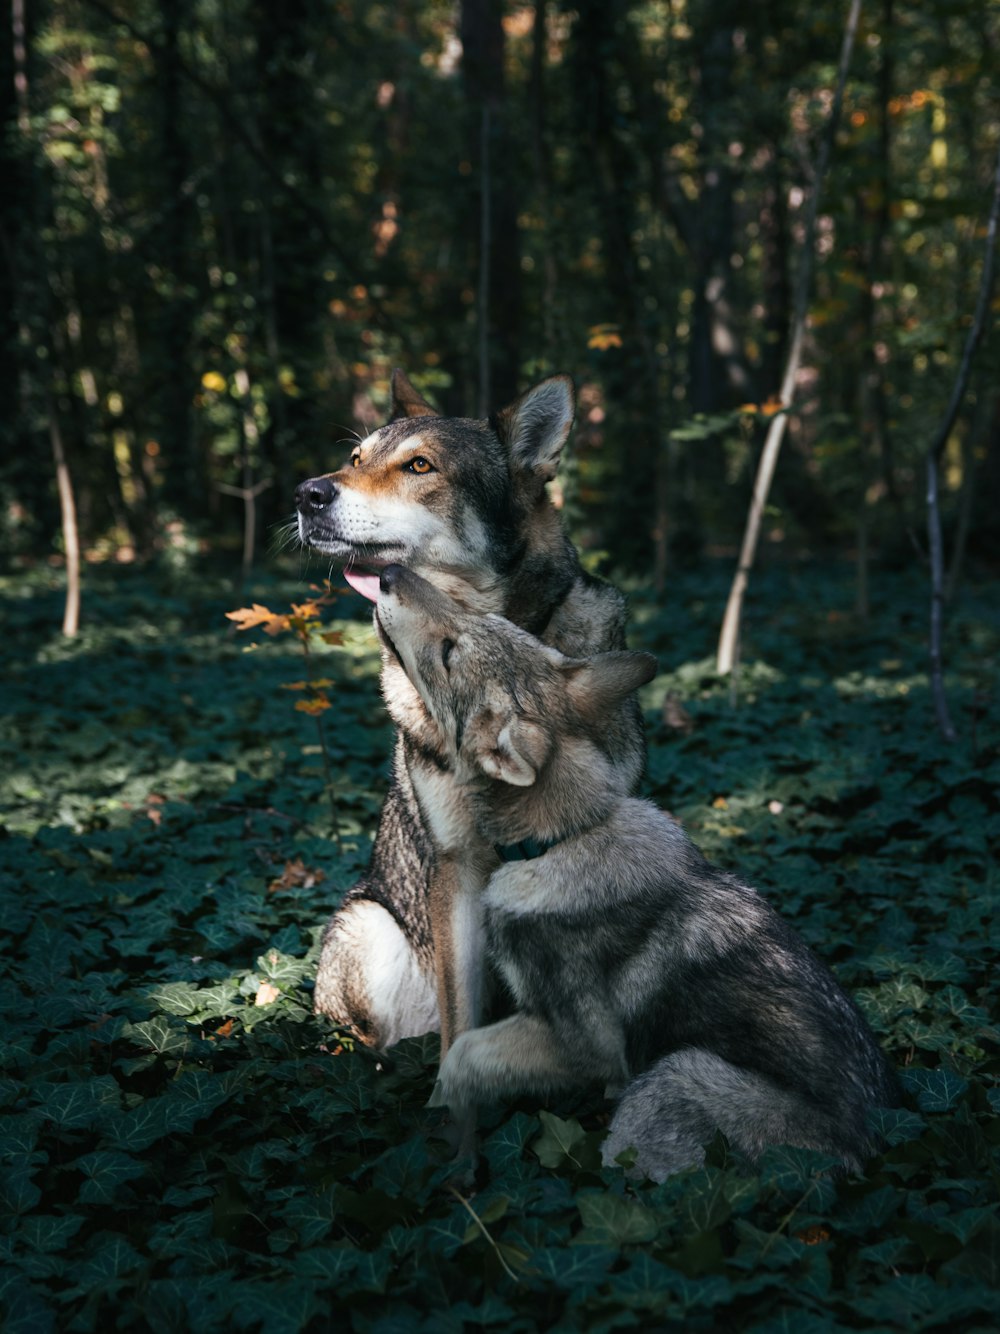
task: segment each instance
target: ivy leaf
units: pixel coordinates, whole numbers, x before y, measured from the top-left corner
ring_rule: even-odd
[[[901,1078],[907,1090],[916,1095],[918,1106],[924,1112],[943,1112],[951,1109],[968,1088],[968,1081],[961,1076],[943,1067],[931,1070],[911,1068],[901,1071]]]
[[[167,1102],[165,1097],[151,1098],[136,1106],[109,1119],[104,1128],[105,1139],[114,1149],[137,1152],[147,1149],[158,1140],[171,1132]]]
[[[240,1328],[251,1326],[267,1329],[270,1334],[300,1334],[314,1316],[321,1314],[323,1305],[319,1296],[311,1286],[289,1281],[281,1281],[272,1283],[244,1280],[236,1290],[233,1308],[234,1318]]]
[[[893,1236],[882,1241],[862,1248],[858,1253],[859,1258],[874,1266],[881,1272],[888,1268],[896,1267],[918,1257],[920,1253],[907,1236]]]
[[[942,1288],[927,1274],[900,1274],[868,1295],[863,1294],[856,1297],[853,1304],[857,1312],[869,1321],[886,1324],[898,1328],[918,1328],[931,1322],[938,1325],[978,1313],[989,1314],[995,1310],[995,1298],[985,1286],[975,1290],[964,1284],[961,1288]]]
[[[190,1044],[188,1032],[183,1026],[179,1026],[166,1016],[157,1016],[150,1020],[134,1024],[126,1024],[122,1034],[137,1046],[144,1047],[157,1054],[179,1054],[187,1050]]]
[[[551,1169],[569,1164],[576,1169],[598,1170],[600,1166],[600,1152],[593,1135],[589,1135],[575,1119],[564,1120],[545,1110],[540,1110],[539,1116],[544,1132],[532,1143],[532,1148],[542,1165]]]
[[[304,960],[286,955],[275,949],[270,949],[264,955],[257,959],[257,968],[268,981],[282,989],[294,987],[304,976],[307,966]]]
[[[176,982],[152,989],[148,995],[151,1003],[167,1013],[185,1017],[193,1015],[199,1010],[200,1006],[197,987],[187,983]]]
[[[778,1230],[767,1232],[753,1225],[744,1219],[737,1219],[734,1224],[739,1240],[739,1248],[732,1262],[750,1270],[762,1265],[770,1269],[783,1268],[796,1263],[801,1259],[805,1248],[802,1243],[785,1236]]]
[[[617,1258],[618,1252],[605,1246],[590,1244],[583,1244],[570,1247],[541,1247],[532,1252],[530,1259],[530,1272],[559,1287],[582,1294],[591,1291],[602,1284],[607,1271]]]
[[[298,1251],[293,1260],[294,1272],[306,1280],[315,1281],[338,1288],[356,1271],[361,1253],[356,1247],[349,1245],[315,1247]]]
[[[330,1188],[319,1194],[297,1197],[287,1202],[281,1211],[282,1216],[295,1230],[304,1246],[309,1247],[329,1234],[337,1213],[336,1192],[334,1188]]]
[[[734,1292],[733,1285],[727,1277],[717,1274],[709,1274],[698,1276],[681,1274],[671,1280],[680,1307],[686,1312],[692,1314],[731,1302]]]
[[[841,1212],[838,1222],[838,1230],[853,1235],[864,1235],[882,1230],[891,1217],[898,1213],[905,1200],[905,1195],[897,1187],[886,1185],[866,1192],[858,1201]]]
[[[890,1146],[904,1143],[919,1139],[928,1125],[919,1115],[905,1108],[876,1108],[870,1114],[870,1123],[872,1127],[885,1143]]]
[[[615,1275],[613,1287],[614,1297],[628,1306],[648,1311],[661,1311],[675,1301],[674,1294],[683,1277],[644,1251],[639,1251],[632,1255],[628,1268],[623,1272]]]
[[[709,1166],[692,1173],[687,1177],[684,1192],[680,1204],[680,1213],[686,1229],[694,1233],[703,1233],[713,1230],[728,1220],[732,1213],[732,1203],[727,1185],[727,1172],[723,1169]]]
[[[638,1203],[633,1204],[611,1193],[586,1191],[577,1196],[577,1205],[584,1226],[578,1242],[612,1246],[618,1246],[653,1241],[659,1230],[658,1218],[651,1210]]]
[[[15,1216],[25,1214],[35,1209],[42,1199],[41,1189],[32,1181],[38,1167],[32,1166],[19,1166],[6,1169],[0,1179],[0,1209],[4,1214]]]
[[[830,1155],[792,1146],[777,1146],[767,1149],[760,1159],[759,1168],[762,1185],[775,1189],[786,1199],[794,1203],[797,1211],[822,1213],[829,1208],[836,1194],[836,1184],[830,1173],[839,1170],[841,1166],[839,1160]]]
[[[19,1238],[28,1248],[41,1253],[50,1253],[64,1250],[70,1241],[84,1224],[84,1218],[80,1215],[55,1216],[51,1215],[32,1215],[21,1220],[19,1227]]]
[[[484,1145],[484,1154],[494,1175],[498,1177],[513,1175],[517,1180],[537,1176],[537,1164],[525,1157],[525,1149],[536,1128],[536,1119],[523,1112],[517,1112],[489,1135]]]
[[[121,1092],[115,1080],[109,1076],[101,1076],[92,1079],[63,1084],[38,1084],[32,1089],[33,1096],[39,1102],[38,1113],[65,1129],[96,1127],[102,1123],[111,1109],[118,1109],[121,1104]]]
[[[99,1150],[80,1157],[75,1165],[86,1178],[80,1190],[79,1199],[81,1203],[100,1204],[110,1204],[114,1199],[121,1185],[144,1175],[148,1170],[147,1166],[128,1155],[114,1150]]]
[[[89,1253],[74,1276],[77,1288],[83,1293],[115,1287],[115,1281],[140,1269],[147,1263],[134,1248],[123,1237],[113,1234],[105,1233],[93,1238]]]
[[[459,1248],[470,1240],[474,1225],[470,1225],[468,1212],[461,1206],[456,1206],[446,1217],[429,1220],[424,1231],[427,1246],[432,1251],[439,1252],[446,1257],[453,1255]],[[478,1228],[474,1228],[476,1235],[481,1235]]]

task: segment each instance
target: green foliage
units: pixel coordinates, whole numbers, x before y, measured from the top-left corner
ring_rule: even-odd
[[[922,674],[920,584],[898,577],[867,628],[850,620],[848,575],[815,568],[762,574],[746,639],[737,706],[705,657],[727,582],[724,568],[677,581],[667,610],[633,589],[634,641],[659,653],[664,673],[645,689],[651,794],[679,815],[715,860],[743,868],[857,994],[902,1072],[907,1105],[878,1117],[886,1148],[859,1176],[838,1176],[823,1156],[778,1147],[754,1168],[716,1140],[704,1166],[656,1186],[599,1165],[608,1108],[597,1092],[544,1107],[531,1100],[483,1110],[481,1185],[465,1202],[448,1189],[437,1114],[424,1108],[434,1078],[437,1039],[411,1040],[378,1057],[311,1016],[310,989],[324,917],[365,863],[386,771],[390,735],[377,694],[377,654],[370,625],[333,606],[338,643],[314,642],[317,674],[330,681],[327,737],[337,802],[331,816],[311,720],[280,687],[302,675],[301,650],[286,635],[247,652],[224,628],[231,595],[206,578],[167,592],[125,569],[95,576],[90,623],[74,645],[53,636],[59,594],[44,577],[1,584],[8,711],[0,727],[2,973],[0,977],[0,1290],[6,1330],[313,1330],[664,1328],[811,1332],[991,1328],[1000,1290],[997,1115],[1000,1105],[1000,983],[995,966],[997,704],[981,702],[1000,642],[975,589],[955,624],[957,749],[936,740]],[[660,712],[667,690],[681,699],[694,728],[674,731]],[[272,581],[251,590],[255,602],[284,607],[298,590]]]
[[[0,290],[5,459],[0,468],[0,557],[49,555],[59,519],[48,426],[59,425],[73,476],[85,549],[151,556],[183,569],[203,543],[232,552],[251,491],[263,526],[287,520],[295,483],[344,457],[345,437],[382,419],[393,364],[403,364],[450,414],[480,411],[480,276],[491,278],[484,341],[494,410],[532,377],[564,368],[583,391],[568,509],[585,520],[590,546],[648,564],[656,534],[686,558],[705,541],[733,542],[746,507],[750,469],[782,377],[801,231],[846,13],[840,0],[733,8],[712,0],[622,0],[541,7],[411,3],[263,4],[261,0],[62,0],[31,13],[22,68],[8,65],[0,148],[8,189],[0,203],[9,258]],[[996,7],[939,0],[863,10],[824,198],[806,361],[769,514],[774,537],[843,545],[870,531],[872,548],[902,543],[923,501],[920,458],[952,384],[982,265],[982,228],[996,139]],[[979,415],[964,414],[946,454],[942,488],[949,522],[970,495],[972,538],[992,546],[992,511],[968,490],[973,454],[995,486],[998,464],[985,443],[995,402],[986,374],[976,368]],[[483,88],[489,87],[490,136],[482,137]]]

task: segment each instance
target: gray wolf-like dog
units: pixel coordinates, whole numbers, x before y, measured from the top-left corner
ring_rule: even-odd
[[[341,470],[303,482],[295,492],[302,545],[343,563],[349,583],[375,601],[379,571],[394,562],[404,564],[444,590],[471,613],[499,613],[570,655],[624,648],[624,603],[618,591],[584,573],[546,492],[571,427],[575,407],[572,383],[565,375],[544,380],[487,421],[440,417],[398,370],[394,373],[391,421],[359,442]],[[454,1034],[478,1022],[481,960],[475,902],[459,891],[451,864],[442,866],[414,788],[445,770],[443,738],[388,644],[383,641],[382,691],[397,729],[389,791],[382,810],[368,870],[327,924],[316,978],[315,1009],[337,1022],[349,1024],[367,1041],[380,1048],[440,1027],[445,1050]],[[641,719],[633,700],[616,705],[605,743],[626,788],[635,785],[644,761]]]
[[[876,1148],[868,1117],[873,1108],[898,1101],[893,1073],[859,1011],[805,944],[753,888],[709,864],[672,820],[649,802],[631,797],[613,753],[621,742],[609,727],[625,700],[655,672],[655,658],[631,651],[570,658],[499,617],[469,615],[439,591],[400,566],[383,570],[376,616],[443,738],[449,769],[425,800],[439,845],[464,863],[470,880],[487,855],[520,845],[527,855],[496,868],[481,894],[487,950],[516,1002],[514,1015],[460,1035],[442,1060],[434,1102],[447,1105],[461,1124],[478,1102],[530,1092],[547,1093],[601,1080],[621,1094],[603,1150],[606,1164],[631,1147],[638,1151],[635,1167],[657,1180],[703,1159],[703,1146],[718,1129],[751,1158],[771,1144],[790,1144],[828,1152],[853,1169]]]

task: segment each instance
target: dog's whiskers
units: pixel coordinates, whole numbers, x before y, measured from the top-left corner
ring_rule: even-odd
[[[276,555],[289,549],[299,538],[299,527],[297,518],[275,524],[272,529],[268,546],[269,554]]]
[[[337,428],[348,432],[347,436],[338,440],[334,443],[340,444],[360,443],[364,437],[357,432],[354,428],[342,423],[333,423]]]

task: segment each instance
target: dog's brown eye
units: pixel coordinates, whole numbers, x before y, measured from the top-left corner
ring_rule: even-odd
[[[449,639],[445,639],[442,643],[441,650],[442,663],[446,671],[449,669],[449,664],[452,653],[455,647],[454,642]]]
[[[418,474],[425,474],[434,470],[433,466],[424,456],[418,456],[409,462],[406,469]]]

